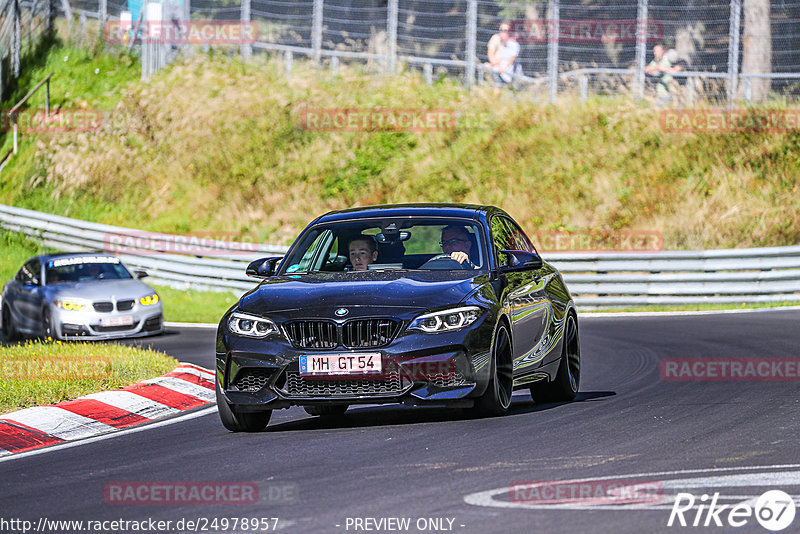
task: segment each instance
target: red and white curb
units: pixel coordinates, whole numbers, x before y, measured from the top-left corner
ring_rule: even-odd
[[[215,403],[214,372],[195,365],[182,362],[175,370],[162,376],[125,387],[119,390],[100,392],[52,405],[28,408],[5,414],[0,419],[0,457],[103,434],[143,424],[160,418]]]

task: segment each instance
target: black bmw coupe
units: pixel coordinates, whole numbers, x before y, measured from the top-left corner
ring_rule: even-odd
[[[225,314],[218,327],[216,350],[216,389],[218,409],[224,427],[234,431],[256,431],[265,428],[273,410],[299,404],[311,415],[340,415],[352,404],[394,403],[465,408],[485,416],[506,414],[514,389],[529,389],[536,402],[573,400],[579,388],[580,350],[576,308],[559,272],[540,257],[530,240],[511,217],[502,210],[492,206],[441,204],[411,204],[368,207],[332,212],[317,218],[303,231],[283,258],[265,258],[251,263],[246,273],[264,279]]]

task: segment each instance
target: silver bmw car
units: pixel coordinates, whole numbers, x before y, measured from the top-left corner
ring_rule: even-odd
[[[24,264],[13,279],[6,283],[2,293],[2,330],[5,341],[14,340],[24,335],[55,339],[103,339],[137,337],[163,333],[163,310],[159,295],[154,289],[138,279],[148,275],[144,270],[132,274],[116,256],[99,253],[37,255]]]

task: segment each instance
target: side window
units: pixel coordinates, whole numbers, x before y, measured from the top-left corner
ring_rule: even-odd
[[[510,250],[514,249],[511,232],[508,226],[505,222],[502,217],[496,216],[491,219],[490,224],[492,242],[495,258],[497,265],[501,267],[508,264],[508,259],[506,255],[500,253],[501,250]]]
[[[512,249],[536,253],[535,248],[529,239],[514,221],[504,218],[504,221],[509,228],[511,235],[511,241],[513,245]]]
[[[39,260],[31,260],[25,264],[16,275],[16,280],[24,284],[28,284],[32,283],[33,279],[39,280],[40,276],[41,264]]]
[[[331,248],[334,238],[333,233],[329,230],[323,230],[317,237],[308,248],[300,260],[299,267],[293,270],[304,272],[306,271],[319,269],[326,254]]]

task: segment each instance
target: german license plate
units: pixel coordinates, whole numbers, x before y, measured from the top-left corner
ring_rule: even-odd
[[[105,317],[100,319],[100,326],[104,327],[123,326],[129,326],[134,324],[133,317],[129,315],[127,316]]]
[[[301,375],[340,375],[380,373],[382,369],[381,353],[339,353],[335,354],[300,355],[299,366]]]

